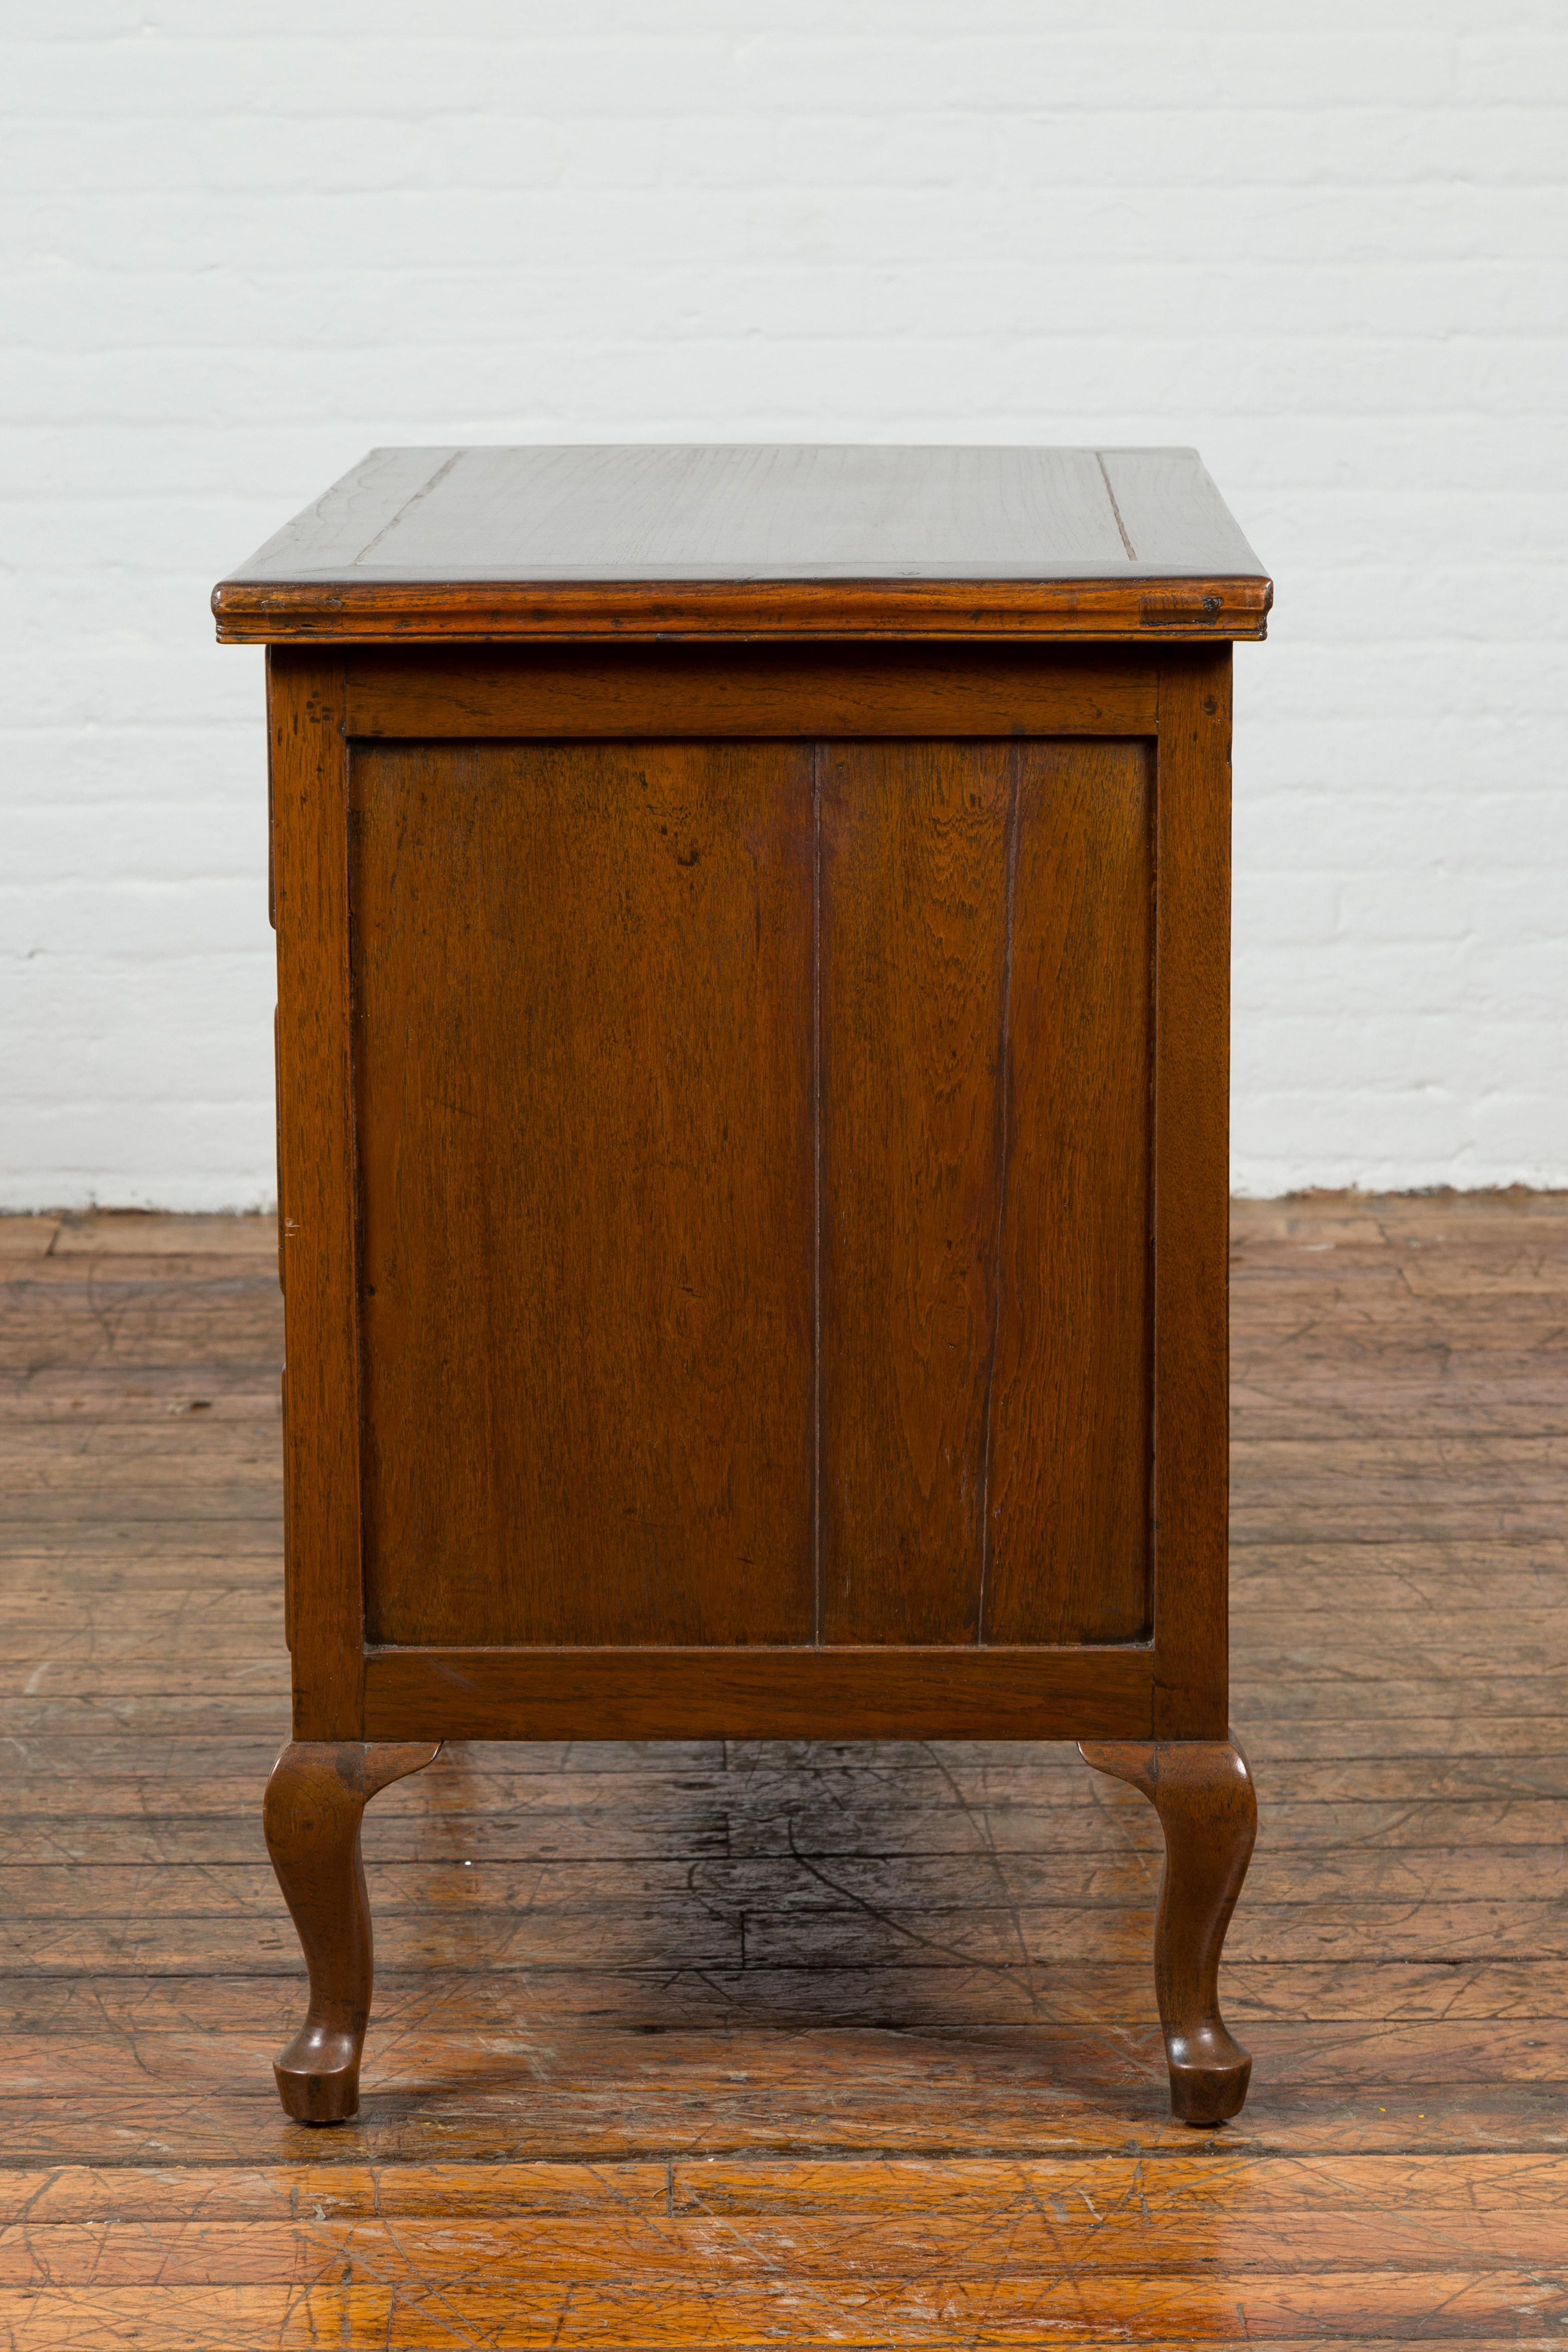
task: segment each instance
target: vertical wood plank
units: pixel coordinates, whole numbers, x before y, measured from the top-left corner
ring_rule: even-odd
[[[998,1239],[998,1335],[989,1414],[983,1638],[998,1643],[1092,1643],[1138,1639],[1147,1630],[1151,1481],[1150,1270],[1154,905],[1154,753],[1148,741],[1056,742],[1020,746],[1019,815],[1010,898],[1009,1001],[1004,1112],[1008,1153]]]
[[[811,752],[806,744],[670,742],[355,746],[354,969],[362,1214],[367,1592],[372,1639],[398,1643],[809,1643],[811,1637]]]
[[[823,1368],[823,1276],[824,1169],[822,1019],[822,813],[823,745],[814,741],[811,747],[811,882],[810,1049],[811,1215],[810,1226],[811,1339],[810,1537],[812,1583],[812,1643],[820,1647],[823,1640],[825,1608],[823,1530],[825,1466]]]
[[[278,967],[279,1181],[286,1333],[287,1542],[297,1739],[358,1739],[363,1723],[363,1594],[360,1534],[359,1387],[355,1268],[355,1189],[349,947],[349,847],[343,662],[311,653],[273,649],[268,655],[268,715],[273,775],[273,845]]]
[[[1228,1734],[1228,1265],[1231,651],[1228,644],[1203,651],[1174,650],[1162,668],[1158,747],[1159,883],[1156,1077],[1155,1424],[1156,1428],[1155,1737],[1219,1739]]]
[[[990,1349],[999,1156],[998,1073],[1006,957],[1007,866],[1014,755],[1009,743],[860,741],[821,748],[822,1495],[822,1637],[829,1642],[971,1642],[979,1604],[984,1412]]]

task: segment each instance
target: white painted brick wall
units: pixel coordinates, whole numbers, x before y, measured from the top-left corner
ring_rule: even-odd
[[[1563,664],[1568,13],[1554,0],[1322,0],[1291,12],[1205,0],[274,0],[260,12],[203,0],[55,0],[0,16],[0,224],[5,277],[3,1043],[0,1202],[219,1207],[271,1198],[270,941],[265,924],[260,656],[214,646],[205,600],[212,580],[374,442],[569,438],[919,438],[1197,443],[1280,583],[1273,642],[1239,650],[1235,1175],[1241,1188],[1568,1181],[1568,680]]]

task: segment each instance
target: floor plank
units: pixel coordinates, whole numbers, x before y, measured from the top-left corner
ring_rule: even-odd
[[[0,1863],[0,2341],[19,2347],[675,2346],[1560,2344],[1568,2329],[1568,1393],[1556,1370],[1568,1322],[1568,1196],[1513,1195],[1238,1203],[1233,1222],[1235,1719],[1260,1782],[1260,1848],[1227,1954],[1226,2002],[1256,2056],[1254,2092],[1239,2122],[1202,2140],[1168,2121],[1147,1960],[1159,1843],[1148,1809],[1061,1748],[724,1742],[464,1747],[380,1799],[366,1821],[380,1967],[361,2118],[329,2135],[288,2125],[273,2099],[267,2057],[298,2017],[298,1952],[263,1857],[256,1801],[287,1714],[278,1573],[278,1310],[272,1228],[265,1219],[0,1218],[0,1720],[7,1819]]]

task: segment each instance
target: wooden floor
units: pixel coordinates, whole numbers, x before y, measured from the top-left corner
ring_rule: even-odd
[[[1562,2344],[1568,2334],[1568,1922],[1563,1906],[1568,1680],[1568,1198],[1250,1204],[1235,1220],[1235,1723],[1257,1769],[1263,1827],[1225,1974],[1230,2018],[1256,2053],[1253,2095],[1237,2126],[1197,2136],[1167,2121],[1148,1959],[1158,1832],[1143,1801],[1056,1748],[459,1748],[371,1807],[366,1838],[381,1962],[361,2122],[313,2134],[283,2120],[267,2061],[300,2012],[298,1951],[263,1855],[258,1796],[287,1720],[278,1575],[277,1303],[269,1229],[257,1222],[131,1219],[0,1223],[5,1902],[0,2345],[26,2347],[494,2347]]]

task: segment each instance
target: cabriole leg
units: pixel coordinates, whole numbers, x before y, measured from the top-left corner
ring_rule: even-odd
[[[1166,1859],[1155,1925],[1156,1989],[1169,2068],[1174,2116],[1193,2126],[1214,2126],[1238,2114],[1247,2095],[1252,2060],[1224,2026],[1218,2001],[1218,1972],[1223,1941],[1250,1860],[1256,1832],[1256,1797],[1246,1757],[1234,1742],[1082,1742],[1080,1752],[1091,1766],[1135,1785],[1155,1806],[1166,1837]]]
[[[309,2001],[306,2022],[274,2063],[278,2092],[287,2114],[302,2123],[327,2124],[350,2119],[358,2110],[360,2063],[372,1990],[372,1939],[360,1834],[364,1804],[382,1788],[432,1762],[441,1743],[296,1742],[283,1748],[269,1780],[263,1810],[267,1849],[303,1948],[309,1977]]]

